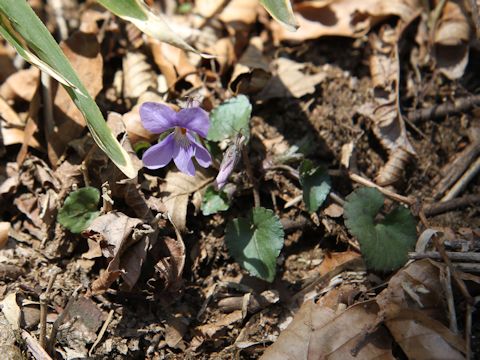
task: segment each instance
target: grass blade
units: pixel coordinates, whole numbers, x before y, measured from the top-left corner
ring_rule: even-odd
[[[18,52],[26,60],[52,76],[64,86],[70,96],[85,118],[88,127],[94,139],[98,145],[124,174],[130,178],[135,177],[137,173],[127,153],[115,138],[106,123],[100,110],[83,85],[65,56],[52,36],[25,0],[0,0],[0,33]]]

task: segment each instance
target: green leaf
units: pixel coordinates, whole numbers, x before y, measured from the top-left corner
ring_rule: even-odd
[[[260,2],[264,7],[268,11],[272,17],[286,27],[289,31],[296,31],[298,27],[291,5],[290,0],[261,0]]]
[[[396,208],[388,214],[380,221],[376,221],[377,216],[384,203],[384,197],[376,188],[360,188],[347,196],[344,208],[345,223],[350,232],[357,237],[360,244],[362,252],[369,266],[375,269],[387,271],[396,269],[403,265],[407,260],[407,253],[414,247],[416,240],[416,223],[414,217],[410,214],[409,210],[402,206]]]
[[[188,51],[191,51],[199,54],[197,50],[184,41],[181,37],[174,32],[162,17],[155,15],[146,5],[143,0],[97,0],[100,4],[120,18],[130,22],[143,32],[148,35],[160,41],[165,42]],[[212,57],[212,56],[204,54],[200,54],[204,57]]]
[[[228,210],[229,206],[229,201],[227,195],[224,191],[217,191],[211,186],[207,188],[202,200],[201,208],[203,215],[207,216],[218,212]]]
[[[313,163],[309,160],[304,160],[300,167],[300,179],[303,189],[303,199],[308,210],[311,213],[315,212],[323,203],[330,192],[331,186],[330,178],[327,172],[327,169],[323,167],[314,167]]]
[[[260,207],[253,209],[248,219],[242,218],[235,219],[226,226],[225,241],[230,254],[242,267],[255,276],[270,282],[274,280],[276,269],[276,260],[284,244],[284,233],[283,228],[279,219],[271,210]]]
[[[248,142],[249,136],[249,125],[252,109],[251,103],[245,95],[240,95],[226,101],[213,110],[210,115],[211,122],[208,134],[206,139],[213,141],[220,141],[228,138],[232,138],[239,133],[243,134]]]
[[[89,225],[99,214],[97,208],[100,197],[100,193],[99,190],[93,187],[84,187],[73,192],[66,198],[63,206],[59,211],[57,218],[58,222],[73,233],[79,233],[86,229]]]
[[[26,60],[50,75],[62,84],[85,118],[92,135],[98,145],[124,174],[130,178],[134,178],[137,173],[127,153],[118,142],[108,127],[98,107],[81,82],[69,62],[52,36],[25,0],[0,0],[0,33],[18,52]]]

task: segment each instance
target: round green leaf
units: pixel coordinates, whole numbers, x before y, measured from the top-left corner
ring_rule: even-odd
[[[227,194],[223,191],[217,191],[211,186],[207,188],[207,189],[203,197],[201,208],[203,215],[207,216],[218,212],[228,210],[229,206]]]
[[[86,188],[81,188],[69,194],[69,195],[65,200],[63,207],[59,211],[57,218],[58,222],[73,233],[79,233],[87,228],[92,221],[100,214],[97,208],[100,197],[100,193],[99,190],[93,187],[84,187]]]
[[[207,139],[213,141],[219,141],[233,137],[240,132],[245,136],[248,142],[249,134],[249,125],[252,109],[251,103],[245,95],[240,95],[226,101],[212,111],[210,115],[210,119],[211,121]]]
[[[304,160],[300,167],[300,179],[303,189],[303,199],[308,210],[311,213],[315,212],[323,203],[330,192],[331,186],[330,178],[326,168],[322,167],[314,167],[313,163],[308,160]]]
[[[272,282],[274,279],[276,271],[276,261],[284,243],[284,233],[283,228],[279,219],[271,210],[260,207],[253,209],[248,219],[242,218],[235,219],[227,225],[225,237],[225,241],[230,254],[243,268],[253,275],[267,281]]]
[[[404,264],[407,260],[407,253],[414,247],[416,240],[416,223],[414,217],[410,214],[409,210],[401,206],[396,208],[388,214],[381,221],[377,221],[376,218],[384,202],[384,197],[376,188],[360,188],[347,196],[344,211],[345,223],[350,232],[357,237],[360,244],[362,252],[366,260],[368,265],[372,268],[380,270],[393,270],[398,268]]]

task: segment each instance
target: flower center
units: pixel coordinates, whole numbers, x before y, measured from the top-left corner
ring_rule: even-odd
[[[189,146],[190,144],[190,142],[187,136],[186,135],[187,131],[186,128],[180,127],[175,127],[174,134],[174,140],[181,146],[185,148]]]

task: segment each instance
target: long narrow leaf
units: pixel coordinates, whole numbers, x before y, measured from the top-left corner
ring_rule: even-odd
[[[69,62],[52,36],[25,0],[0,0],[0,33],[18,52],[26,60],[50,75],[61,83],[83,115],[94,139],[98,145],[125,175],[132,179],[137,173],[127,153],[115,138],[106,123],[98,107],[81,82]]]
[[[279,22],[291,31],[295,31],[298,27],[291,5],[290,0],[260,0],[260,2],[273,18]]]
[[[100,4],[117,16],[133,24],[146,34],[160,41],[165,42],[185,50],[200,53],[187,43],[171,29],[169,25],[159,16],[153,13],[146,5],[143,0],[97,0]],[[200,54],[205,57],[209,55]]]

